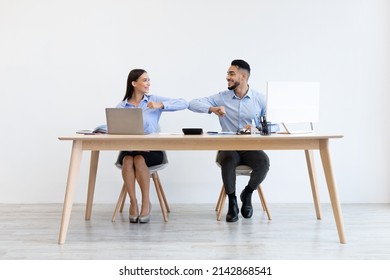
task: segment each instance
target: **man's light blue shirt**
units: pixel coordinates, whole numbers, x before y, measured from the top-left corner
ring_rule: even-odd
[[[241,100],[235,93],[234,90],[226,90],[218,93],[218,94],[207,97],[192,100],[189,105],[189,109],[192,111],[202,113],[210,113],[209,108],[212,107],[224,106],[226,112],[223,117],[219,117],[219,121],[223,132],[236,132],[239,130],[244,128],[246,124],[251,124],[253,119],[257,127],[260,126],[258,117],[266,115],[266,100],[264,95],[250,88],[247,93]]]
[[[143,113],[144,130],[145,134],[155,133],[159,131],[158,124],[162,112],[167,111],[173,111],[182,110],[188,108],[188,102],[183,99],[175,99],[164,97],[157,96],[153,95],[147,95],[145,94],[138,107],[142,109]],[[164,106],[163,109],[151,109],[147,107],[147,103],[151,101],[154,102],[162,102]],[[123,100],[115,107],[120,108],[137,108],[133,104],[128,103],[127,100]]]

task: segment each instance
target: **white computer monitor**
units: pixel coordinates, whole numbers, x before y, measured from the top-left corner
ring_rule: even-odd
[[[281,123],[285,126],[288,124],[301,123],[311,123],[311,131],[314,131],[313,124],[319,121],[319,106],[320,82],[280,81],[271,81],[267,83],[267,121],[274,123]],[[284,128],[289,132],[287,127]]]

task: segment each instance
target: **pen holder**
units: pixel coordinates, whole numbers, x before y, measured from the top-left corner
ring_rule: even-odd
[[[265,123],[261,123],[261,127],[260,132],[261,135],[271,135],[271,122],[267,122],[264,124]]]

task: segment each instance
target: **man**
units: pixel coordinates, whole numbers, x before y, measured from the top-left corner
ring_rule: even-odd
[[[259,128],[259,116],[265,116],[265,96],[250,88],[248,82],[250,74],[250,67],[248,63],[242,60],[233,60],[227,72],[228,90],[223,91],[211,96],[192,100],[188,106],[191,111],[202,113],[213,113],[219,117],[220,124],[223,132],[231,132],[235,133],[242,130],[249,130],[254,122]],[[240,197],[242,202],[241,213],[244,218],[249,218],[253,215],[253,210],[251,202],[252,193],[265,178],[269,168],[269,159],[264,151],[259,150],[257,151],[218,151],[217,160],[221,167],[222,178],[229,201],[229,206],[226,218],[226,222],[237,222],[239,210],[236,195],[236,177],[235,168],[239,165],[246,165],[252,167],[252,172],[248,184],[241,192]]]

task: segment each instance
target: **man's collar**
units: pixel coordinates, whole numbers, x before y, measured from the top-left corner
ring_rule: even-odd
[[[248,98],[252,98],[252,91],[250,87],[248,85],[248,90],[244,97],[241,99]],[[240,99],[236,94],[233,89],[232,91],[231,89],[232,94],[232,98],[235,99]]]

